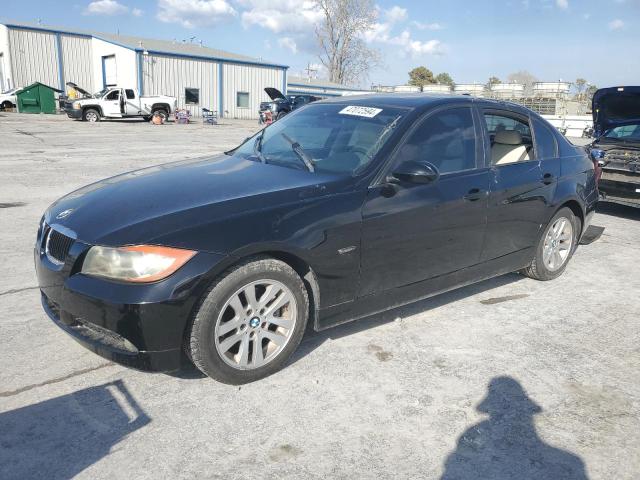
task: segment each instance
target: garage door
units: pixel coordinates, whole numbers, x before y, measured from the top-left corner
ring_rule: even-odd
[[[110,56],[105,56],[102,63],[103,69],[103,82],[105,86],[117,86],[117,68],[115,54]]]

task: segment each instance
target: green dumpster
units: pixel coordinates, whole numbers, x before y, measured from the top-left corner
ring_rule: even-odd
[[[22,113],[56,113],[56,109],[55,92],[61,93],[63,91],[38,82],[35,83],[16,92],[18,111]]]

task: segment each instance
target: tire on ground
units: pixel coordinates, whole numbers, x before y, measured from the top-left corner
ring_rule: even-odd
[[[581,223],[580,219],[576,217],[571,209],[567,207],[563,207],[552,217],[541,236],[538,244],[536,248],[535,256],[530,265],[520,272],[524,275],[537,280],[544,281],[555,279],[563,273],[576,249],[581,228]],[[545,264],[543,260],[543,253],[546,236],[549,230],[560,217],[564,217],[571,221],[573,234],[572,244],[568,256],[561,267],[554,271],[549,269]]]
[[[84,110],[82,118],[85,121],[93,122],[97,122],[100,121],[100,114],[98,110],[90,108]]]
[[[302,280],[292,267],[282,261],[267,257],[252,257],[230,268],[221,275],[206,293],[185,335],[185,347],[188,356],[197,368],[210,377],[221,382],[229,384],[244,384],[269,376],[282,368],[299,345],[305,331],[309,315],[309,301],[307,292]],[[297,306],[296,321],[291,337],[282,351],[266,365],[250,370],[236,369],[224,362],[214,345],[215,325],[219,315],[227,300],[239,289],[250,282],[265,279],[276,280],[290,289],[295,298]]]

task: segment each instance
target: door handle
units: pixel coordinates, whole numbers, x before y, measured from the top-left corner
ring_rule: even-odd
[[[467,201],[476,201],[482,198],[483,197],[485,192],[478,188],[473,188],[465,195],[464,195],[463,199]]]
[[[542,181],[543,184],[548,185],[552,184],[554,182],[555,178],[553,174],[549,173],[545,173],[543,176]]]

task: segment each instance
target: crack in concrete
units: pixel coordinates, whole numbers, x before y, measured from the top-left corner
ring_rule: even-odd
[[[26,291],[38,289],[40,287],[38,286],[30,286],[32,287],[27,287],[15,289],[11,289],[6,291],[0,292],[0,296],[8,295],[12,294],[19,293]]]
[[[36,384],[29,385],[12,391],[0,392],[0,397],[8,397],[17,395],[36,388],[62,382],[71,378],[95,371],[106,367],[116,365],[112,362],[108,362],[97,366],[84,369],[78,370],[67,375]]]

